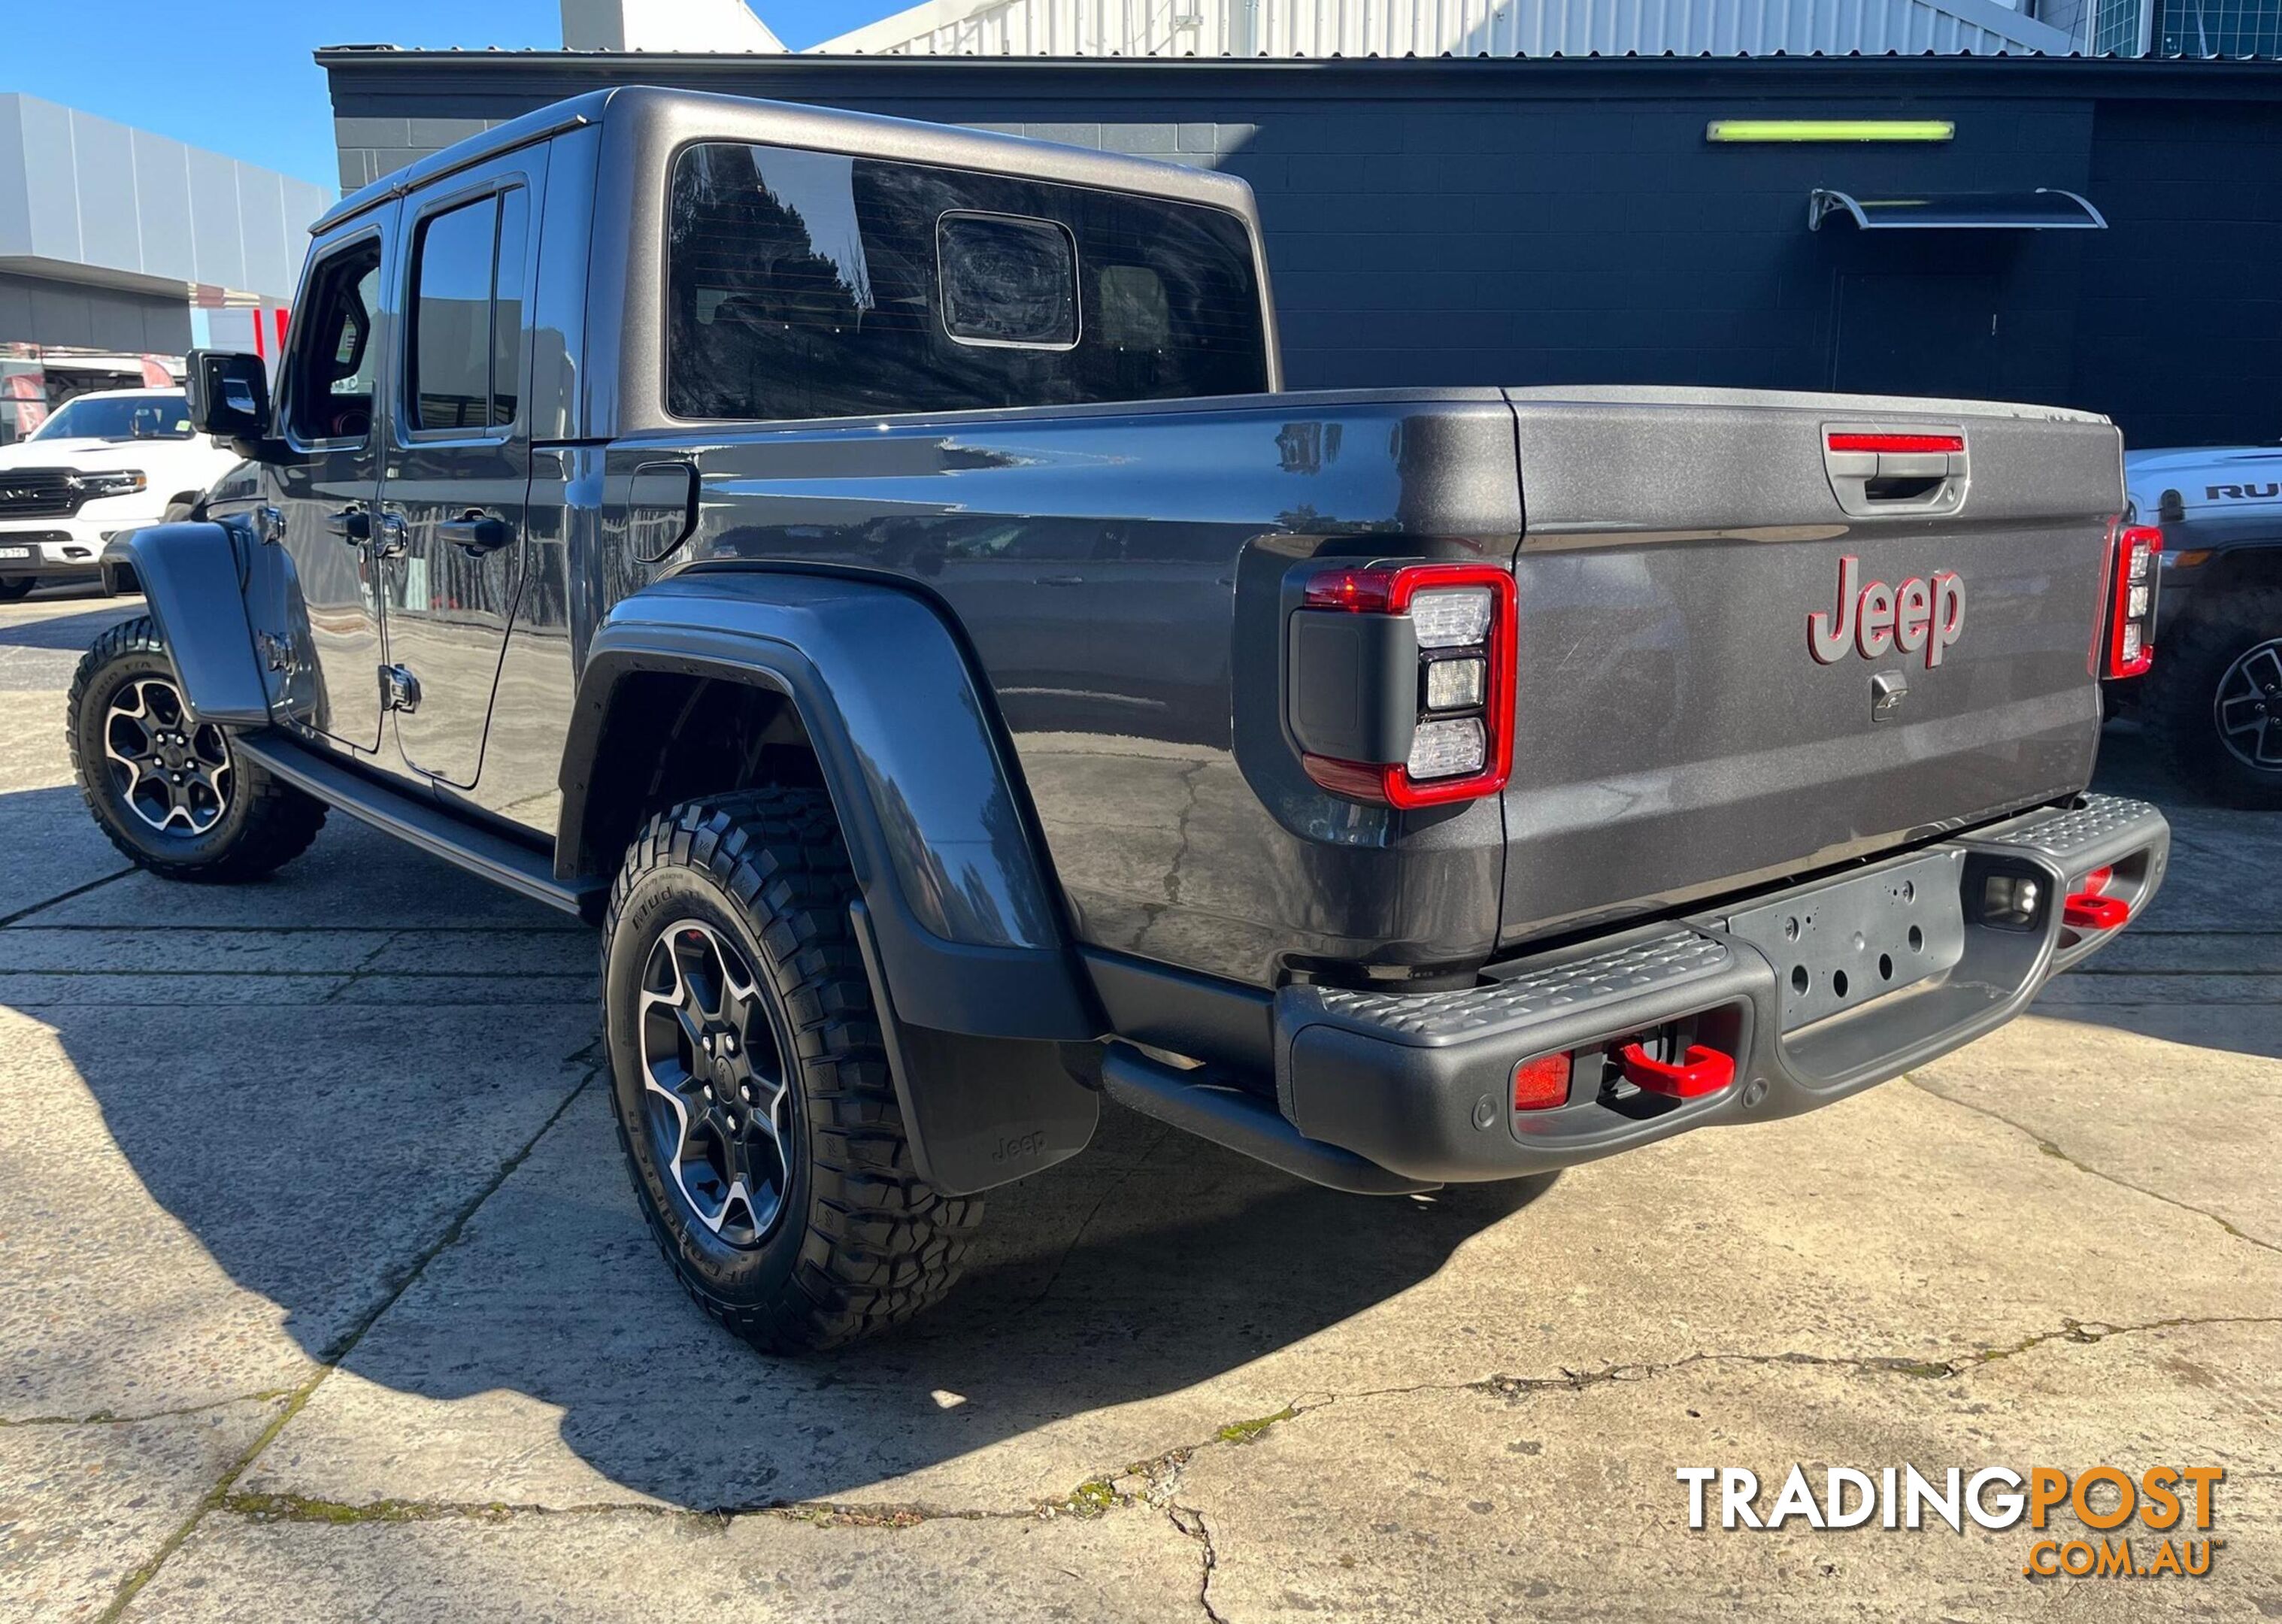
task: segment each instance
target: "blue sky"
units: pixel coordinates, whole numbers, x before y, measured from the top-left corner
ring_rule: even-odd
[[[345,4],[329,0],[230,0],[226,5],[189,6],[165,0],[9,0],[0,59],[0,89],[39,96],[333,187],[338,181],[325,77],[310,58],[319,45],[354,41],[434,48],[553,49],[562,42],[558,0],[387,0],[382,4]],[[789,45],[800,49],[904,8],[910,0],[758,0],[754,8]]]

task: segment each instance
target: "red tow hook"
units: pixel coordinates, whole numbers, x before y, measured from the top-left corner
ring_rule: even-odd
[[[1735,1061],[1727,1054],[1701,1045],[1689,1045],[1684,1061],[1677,1063],[1656,1060],[1638,1041],[1623,1045],[1617,1055],[1625,1078],[1642,1090],[1680,1099],[1696,1098],[1719,1092],[1734,1082]]]
[[[2128,905],[2119,898],[2084,892],[2067,897],[2063,908],[2064,921],[2074,929],[2103,931],[2112,929],[2124,923],[2130,912]]]
[[[2114,878],[2113,867],[2104,866],[2089,873],[2082,882],[2082,890],[2064,898],[2063,917],[2065,923],[2077,929],[2106,931],[2123,924],[2130,914],[2129,905],[2121,899],[2104,895]]]

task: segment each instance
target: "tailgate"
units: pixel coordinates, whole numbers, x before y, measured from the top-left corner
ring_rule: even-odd
[[[1526,532],[1516,561],[1520,598],[1519,699],[1513,776],[1504,798],[1509,844],[1501,943],[1698,900],[1859,856],[2076,791],[2090,777],[2101,711],[2094,664],[2107,563],[2107,528],[2123,504],[2119,433],[2092,416],[2003,405],[1722,391],[1513,391]],[[1832,434],[1913,437],[1884,453],[1829,449]]]

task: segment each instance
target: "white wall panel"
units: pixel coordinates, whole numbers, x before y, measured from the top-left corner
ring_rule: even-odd
[[[814,48],[819,53],[1053,56],[1364,56],[1651,54],[1907,53],[2067,52],[2074,44],[2068,35],[1992,0],[928,0],[925,3]]]

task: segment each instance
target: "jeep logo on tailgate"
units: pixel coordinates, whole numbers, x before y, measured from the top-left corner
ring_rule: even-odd
[[[1898,648],[1907,654],[1923,650],[1927,667],[1938,667],[1945,649],[1961,636],[1966,595],[1961,578],[1953,571],[1937,571],[1929,579],[1912,577],[1891,587],[1881,580],[1859,586],[1860,564],[1857,556],[1841,557],[1836,610],[1812,612],[1808,618],[1809,645],[1814,660],[1826,664],[1837,661],[1852,644],[1863,657],[1875,659]]]

